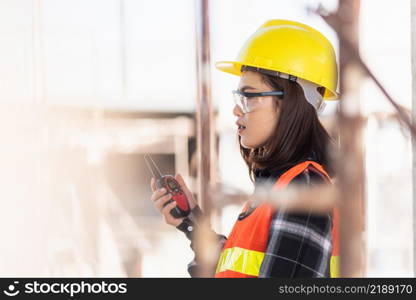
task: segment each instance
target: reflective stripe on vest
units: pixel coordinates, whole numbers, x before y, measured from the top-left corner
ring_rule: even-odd
[[[232,247],[224,250],[221,255],[219,261],[216,272],[217,273],[223,272],[227,270],[232,270],[232,271],[257,277],[259,274],[261,264],[264,258],[264,253],[262,252],[240,248],[241,247]]]
[[[269,204],[261,204],[249,215],[243,219],[236,222],[225,244],[219,260],[217,266],[215,277],[258,277],[267,246],[269,226],[270,226],[273,210]],[[330,178],[321,165],[313,161],[305,161],[291,168],[279,177],[272,189],[274,190],[286,187],[293,179],[311,165],[320,173],[324,175],[330,183]],[[338,251],[338,247],[334,245],[333,250],[333,255],[330,262],[331,277],[335,277],[338,273],[338,257],[334,256],[334,250]],[[334,221],[334,227],[336,226]]]
[[[337,278],[340,276],[339,265],[340,267],[339,256],[339,232],[338,234],[339,226],[339,213],[338,209],[335,208],[333,211],[333,219],[332,238],[332,242],[333,246],[331,259],[330,266],[330,277],[333,278]]]

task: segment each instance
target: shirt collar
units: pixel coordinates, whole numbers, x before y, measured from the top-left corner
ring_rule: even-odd
[[[254,172],[255,184],[262,182],[271,180],[276,181],[283,173],[289,169],[291,168],[289,167],[288,167],[281,169],[274,167],[265,167],[267,168],[253,170],[255,171]],[[314,151],[312,151],[306,160],[311,160],[319,163],[317,159],[316,155]]]

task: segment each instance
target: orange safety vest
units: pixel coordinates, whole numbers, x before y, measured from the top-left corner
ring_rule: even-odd
[[[249,215],[243,219],[236,222],[223,248],[217,265],[215,277],[219,278],[230,277],[256,278],[259,274],[261,265],[264,258],[268,240],[270,224],[275,211],[270,204],[265,203],[260,205]],[[272,188],[272,190],[280,189],[286,187],[294,178],[312,165],[316,171],[324,175],[330,184],[331,179],[321,165],[313,161],[305,161],[291,168],[280,176]],[[332,241],[333,245],[330,266],[330,277],[338,277],[338,212],[334,209],[333,214]]]

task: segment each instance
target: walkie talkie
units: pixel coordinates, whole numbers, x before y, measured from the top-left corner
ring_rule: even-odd
[[[174,201],[176,201],[177,205],[170,212],[171,215],[176,218],[180,218],[188,216],[190,212],[190,208],[189,203],[185,194],[178,183],[173,176],[169,175],[162,175],[159,169],[149,154],[145,154],[144,157],[147,165],[149,169],[156,181],[156,185],[158,189],[165,188],[167,192],[172,194],[172,198],[163,205],[165,206]]]

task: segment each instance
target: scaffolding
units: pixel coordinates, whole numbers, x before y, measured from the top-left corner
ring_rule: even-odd
[[[24,148],[26,140],[35,140],[34,161],[29,162],[27,158],[20,158],[21,168],[34,168],[35,180],[25,177],[22,181],[30,182],[29,190],[34,190],[33,199],[39,200],[40,208],[52,207],[57,225],[53,229],[38,211],[39,231],[50,229],[55,239],[39,235],[41,244],[35,254],[40,257],[44,251],[49,257],[47,261],[39,261],[44,274],[60,276],[64,274],[87,276],[107,274],[107,268],[99,263],[103,255],[101,248],[109,244],[109,251],[115,258],[112,267],[119,276],[142,277],[143,253],[158,243],[146,227],[146,223],[153,222],[151,218],[138,221],[105,182],[105,169],[102,163],[104,152],[132,153],[140,155],[147,153],[173,156],[175,172],[181,173],[195,193],[198,202],[205,214],[196,233],[196,246],[202,267],[199,277],[211,277],[215,268],[218,251],[216,237],[210,235],[211,221],[220,215],[223,207],[231,203],[241,204],[249,199],[273,204],[288,211],[325,213],[337,208],[340,212],[340,277],[366,277],[368,264],[366,235],[368,227],[366,220],[367,209],[365,155],[363,137],[369,118],[363,115],[360,94],[360,87],[365,78],[371,80],[394,109],[392,114],[372,114],[372,118],[393,120],[410,133],[412,144],[412,238],[413,276],[416,271],[416,124],[416,81],[412,77],[412,107],[411,112],[394,99],[360,55],[359,25],[361,0],[340,0],[336,12],[328,13],[322,5],[310,12],[320,17],[335,31],[340,43],[340,99],[334,125],[338,146],[333,157],[337,175],[333,185],[309,189],[287,189],[275,192],[264,190],[252,195],[227,189],[219,180],[216,117],[212,98],[211,75],[211,16],[209,0],[193,0],[194,24],[196,94],[195,114],[188,115],[176,114],[132,114],[124,111],[112,116],[107,114],[97,94],[93,94],[94,105],[86,109],[56,109],[48,103],[45,88],[45,69],[44,28],[42,22],[43,0],[32,0],[31,54],[33,61],[33,104],[24,110],[20,107],[8,108],[2,119],[4,125],[19,118],[24,119],[16,131],[25,133],[15,146]],[[118,4],[120,45],[118,54],[120,59],[121,99],[127,99],[129,78],[128,73],[127,0],[119,0]],[[416,1],[411,1],[411,73],[416,75]],[[98,73],[96,44],[92,36],[90,51],[92,72]],[[70,151],[64,150],[62,133],[70,140]],[[196,140],[196,152],[192,153],[190,146],[192,138]],[[78,222],[68,228],[64,226],[64,220]],[[23,191],[21,199],[32,196]],[[56,175],[64,178],[57,185]],[[7,133],[12,142],[18,138]],[[74,121],[69,126],[65,121]],[[22,273],[30,276],[34,273]],[[48,152],[52,157],[45,157]],[[18,212],[20,203],[15,208]]]
[[[405,109],[400,106],[386,90],[377,78],[370,70],[360,56],[359,51],[358,25],[360,6],[360,0],[340,0],[338,8],[335,13],[330,14],[321,6],[314,12],[323,18],[336,32],[340,41],[340,58],[341,96],[339,108],[337,112],[337,129],[339,133],[339,148],[338,155],[334,157],[337,173],[335,188],[322,188],[314,191],[269,193],[265,195],[255,195],[257,201],[268,201],[280,207],[284,206],[287,211],[304,211],[329,212],[335,207],[339,207],[340,215],[340,277],[366,277],[366,271],[365,206],[366,208],[364,157],[362,141],[362,132],[367,120],[362,114],[360,107],[359,90],[363,77],[368,77],[372,79],[396,111],[395,119],[402,124],[412,133],[413,145],[415,145],[416,128]],[[198,56],[209,58],[207,41],[209,41],[209,21],[207,5],[208,0],[197,0],[198,5],[202,8],[197,23],[198,31],[206,35],[198,39]],[[204,78],[199,77],[199,85],[205,87],[199,95],[198,110],[212,111],[209,101],[202,101],[210,97],[209,81]],[[210,152],[205,149],[210,144],[197,148],[202,161],[208,161],[212,159]],[[415,230],[416,203],[413,199],[413,248],[415,248]],[[415,8],[415,2],[411,0],[412,16],[412,33],[414,32]],[[414,54],[414,34],[412,34],[412,75],[415,71]],[[201,195],[201,205],[211,207],[210,199]],[[206,185],[206,189],[210,188],[222,197],[230,197],[225,193],[221,193],[221,189],[215,189]],[[233,195],[234,200],[240,198],[241,203],[247,199],[247,195]],[[200,127],[204,126],[209,127],[205,119],[199,119]],[[200,166],[208,175],[214,172]],[[415,169],[416,161],[413,157],[413,172]],[[415,94],[415,85],[413,80],[413,99]],[[201,135],[197,135],[199,140],[205,141]],[[413,100],[413,119],[415,109]],[[200,179],[207,175],[200,175]],[[413,273],[416,268],[414,262]],[[415,189],[415,180],[412,187]],[[413,256],[415,262],[415,249]]]

